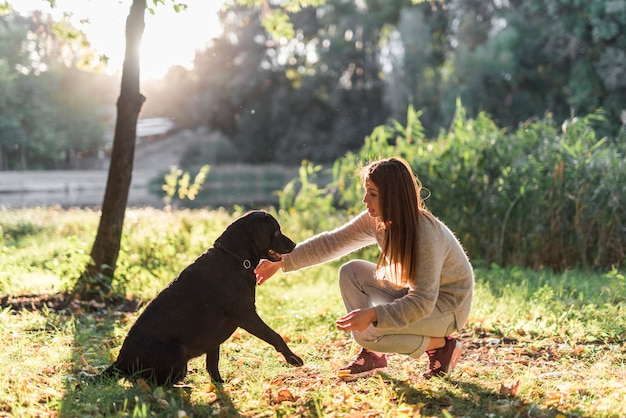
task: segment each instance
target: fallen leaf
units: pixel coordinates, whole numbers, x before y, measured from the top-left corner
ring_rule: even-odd
[[[137,379],[136,384],[137,387],[144,392],[149,393],[153,392],[152,391],[150,386],[145,379]]]
[[[47,366],[42,369],[42,372],[48,375],[52,375],[57,373],[56,367],[54,366]]]
[[[293,394],[286,388],[282,388],[278,391],[277,396],[277,401],[280,403],[288,401],[291,402],[295,401],[295,398]]]
[[[87,361],[82,354],[79,359],[80,361],[83,365],[83,366],[88,367],[89,367],[89,365]]]
[[[83,371],[84,371],[91,374],[97,374],[100,372],[94,367],[90,366],[84,356],[85,355],[81,355],[80,357],[80,361],[83,365]]]
[[[516,381],[509,386],[505,385],[506,384],[501,384],[500,390],[499,392],[501,396],[514,397],[518,396],[521,390],[521,383],[520,379],[517,379]]]
[[[213,382],[209,382],[204,388],[204,392],[209,393],[215,392],[217,389],[217,388]]]

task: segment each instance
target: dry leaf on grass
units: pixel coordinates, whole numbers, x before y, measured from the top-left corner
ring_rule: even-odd
[[[84,355],[81,355],[80,358],[80,362],[82,363],[83,367],[82,371],[83,371],[90,374],[97,374],[99,373],[98,369],[95,368],[88,364],[87,360],[85,359]]]
[[[264,396],[268,398],[269,403],[272,405],[276,405],[285,402],[292,402],[296,401],[297,397],[293,395],[291,391],[287,388],[283,387],[278,390],[275,397],[270,387],[265,390]]]
[[[151,393],[152,391],[150,386],[145,379],[137,379],[136,384],[137,387],[142,391],[147,393]]]
[[[502,382],[499,392],[501,396],[511,397],[515,397],[518,396],[521,390],[521,383],[520,379],[518,379],[510,385],[506,385]]]
[[[213,382],[209,382],[203,387],[203,391],[207,393],[212,393],[217,391],[217,388]]]
[[[295,401],[295,397],[288,388],[282,388],[278,391],[277,396],[276,400],[280,403],[285,402],[291,402]]]

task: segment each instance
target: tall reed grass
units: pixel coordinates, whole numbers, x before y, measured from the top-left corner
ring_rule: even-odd
[[[626,132],[615,138],[597,138],[595,128],[604,122],[601,110],[584,117],[575,117],[559,125],[548,115],[543,119],[529,120],[512,133],[501,129],[484,113],[474,119],[468,119],[459,103],[455,118],[448,131],[431,140],[424,137],[419,112],[409,107],[406,124],[394,123],[377,127],[365,140],[363,147],[336,160],[332,170],[332,180],[327,183],[317,181],[324,172],[307,162],[303,163],[299,178],[292,181],[281,197],[281,207],[293,213],[316,207],[317,218],[323,218],[341,206],[348,214],[363,210],[361,185],[355,174],[359,166],[372,159],[399,155],[408,160],[424,186],[426,202],[429,208],[456,232],[472,258],[489,264],[555,268],[563,270],[572,267],[610,269],[624,264],[626,257]]]

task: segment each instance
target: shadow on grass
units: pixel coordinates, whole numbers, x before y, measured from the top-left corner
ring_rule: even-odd
[[[547,417],[566,416],[568,415],[555,409],[544,409],[535,404],[525,402],[515,397],[502,396],[490,388],[467,382],[450,379],[446,379],[442,388],[434,379],[432,388],[420,389],[411,386],[406,382],[381,373],[382,377],[393,384],[398,395],[404,403],[418,408],[421,416],[441,416],[444,410],[448,412],[445,416],[484,417],[484,416],[511,417],[529,416],[538,417]]]

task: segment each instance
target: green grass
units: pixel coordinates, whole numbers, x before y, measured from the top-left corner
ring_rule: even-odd
[[[220,416],[286,417],[290,416],[363,417],[463,416],[614,417],[626,415],[626,282],[623,271],[600,272],[573,270],[560,273],[491,266],[477,266],[475,302],[469,323],[459,336],[467,349],[451,378],[426,381],[420,377],[426,366],[425,358],[415,361],[401,355],[391,355],[388,373],[347,384],[336,379],[335,370],[351,359],[356,348],[348,334],[336,330],[333,321],[345,311],[336,286],[337,269],[341,261],[289,274],[280,273],[258,289],[257,309],[266,322],[287,339],[291,348],[305,360],[305,366],[293,369],[267,344],[239,329],[223,346],[220,368],[226,384],[212,385],[201,358],[193,360],[184,387],[156,388],[123,380],[94,382],[82,378],[81,372],[93,373],[111,362],[138,313],[84,303],[72,305],[61,313],[50,309],[12,311],[9,307],[0,312],[0,388],[0,416],[135,416],[185,417]],[[28,209],[0,211],[0,294],[54,293],[69,289],[85,264],[97,225],[99,212],[87,210]],[[237,214],[225,211],[189,210],[168,212],[149,209],[128,210],[115,285],[130,297],[149,300],[183,268],[207,248]],[[312,232],[299,226],[301,219],[282,212],[279,216],[284,232],[299,242]],[[374,250],[365,250],[353,256],[373,258]],[[327,222],[340,224],[340,216]]]

